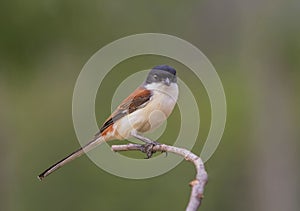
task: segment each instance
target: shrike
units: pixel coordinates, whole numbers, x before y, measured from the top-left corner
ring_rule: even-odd
[[[51,166],[37,177],[41,180],[59,168],[85,153],[104,142],[112,140],[121,140],[133,137],[143,140],[139,134],[140,133],[144,133],[154,129],[161,125],[171,113],[173,110],[178,98],[178,90],[176,72],[175,68],[165,65],[160,65],[154,67],[149,73],[145,81],[125,99],[121,103],[117,108],[104,123],[98,132],[91,141],[81,148],[77,150],[58,162]],[[161,115],[154,115],[158,112]]]

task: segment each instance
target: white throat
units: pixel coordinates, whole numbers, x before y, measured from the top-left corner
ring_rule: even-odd
[[[177,102],[178,96],[178,87],[177,83],[171,83],[170,86],[165,85],[164,83],[159,82],[157,83],[152,83],[145,85],[145,88],[152,91],[155,94],[161,94],[169,96],[173,101]]]

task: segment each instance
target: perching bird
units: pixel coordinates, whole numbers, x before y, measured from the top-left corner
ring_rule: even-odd
[[[131,137],[134,137],[144,141],[138,133],[144,133],[156,128],[161,125],[172,112],[177,101],[178,95],[178,90],[176,72],[175,68],[165,65],[160,65],[154,67],[149,73],[145,81],[125,99],[121,103],[118,107],[103,124],[99,131],[90,142],[89,142],[84,146],[53,165],[40,174],[38,177],[41,180],[59,168],[85,153],[104,142],[112,140],[120,140],[127,139]]]

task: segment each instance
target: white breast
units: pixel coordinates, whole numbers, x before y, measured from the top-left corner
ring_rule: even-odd
[[[145,86],[145,87],[153,92],[153,96],[150,103],[145,107],[150,107],[147,109],[151,109],[150,112],[156,111],[161,112],[162,112],[168,117],[171,113],[177,101],[178,97],[178,87],[176,83],[171,83],[169,87],[161,83],[153,83]]]
[[[121,119],[115,125],[119,135],[125,138],[130,137],[130,133],[133,129],[138,131],[142,133],[147,132],[156,128],[160,126],[169,116],[173,110],[178,98],[178,87],[176,83],[172,83],[168,86],[160,83],[151,83],[153,84],[146,85],[145,88],[152,91],[153,94],[151,98],[149,103],[143,108],[141,108],[125,117]]]

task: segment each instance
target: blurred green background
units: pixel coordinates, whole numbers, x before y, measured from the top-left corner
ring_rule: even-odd
[[[194,177],[194,169],[190,163],[184,162],[171,171],[161,176],[145,180],[132,180],[116,177],[100,169],[85,156],[75,161],[40,183],[36,177],[42,170],[68,153],[79,147],[72,124],[72,96],[74,85],[83,65],[95,52],[106,44],[124,36],[137,33],[152,32],[171,34],[191,42],[204,52],[215,67],[222,81],[226,93],[228,109],[227,124],[222,141],[214,155],[206,164],[209,180],[201,210],[232,210],[295,211],[300,209],[299,164],[300,146],[299,142],[300,38],[300,2],[296,0],[250,1],[167,1],[73,1],[66,0],[27,1],[14,0],[0,2],[0,170],[0,210],[180,210],[184,210],[188,200],[190,191],[188,184]],[[193,151],[199,153],[207,134],[210,122],[210,112],[208,98],[200,82],[180,64],[163,58],[146,56],[122,62],[107,77],[103,85],[115,89],[123,78],[141,69],[146,69],[163,62],[174,65],[178,69],[180,77],[190,86],[196,96],[201,115],[201,126],[198,141]],[[110,113],[110,100],[100,103],[98,95],[96,112],[100,124]],[[177,108],[169,121],[168,129],[160,141],[172,144],[172,119],[176,120],[178,113]],[[112,93],[108,92],[105,99],[112,97]]]

